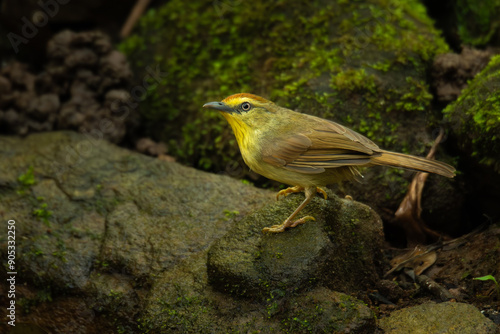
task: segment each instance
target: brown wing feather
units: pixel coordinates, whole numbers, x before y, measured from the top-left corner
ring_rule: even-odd
[[[293,162],[299,158],[303,154],[313,145],[311,141],[305,134],[297,134],[286,138],[278,140],[267,146],[263,152],[262,160],[265,162],[275,166],[281,167],[298,172],[308,174],[316,174],[324,172],[324,168],[306,164],[302,165],[294,165]]]
[[[313,130],[306,133],[296,134],[286,138],[276,141],[267,147],[263,154],[263,160],[270,164],[301,173],[312,174],[322,173],[329,168],[336,168],[345,166],[362,165],[370,163],[370,157],[380,155],[381,150],[371,141],[365,137],[336,123],[323,120],[314,122]]]
[[[313,136],[318,142],[318,144],[323,143],[331,144],[328,148],[344,148],[349,150],[371,154],[374,152],[380,152],[381,150],[376,144],[364,136],[339,124],[330,121],[320,120],[314,128],[314,132],[309,137]],[[310,139],[314,142],[316,142],[316,140]],[[335,144],[332,146],[332,142]]]

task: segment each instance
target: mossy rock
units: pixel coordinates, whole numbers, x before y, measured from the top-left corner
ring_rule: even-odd
[[[214,290],[209,284],[207,278],[207,252],[205,251],[181,261],[173,270],[160,274],[152,287],[138,318],[138,327],[141,333],[312,333],[340,333],[344,332],[373,333],[375,329],[375,318],[373,312],[361,301],[351,296],[322,287],[313,287],[303,292],[295,292],[285,297],[281,296],[270,297],[268,301],[258,301],[250,299],[243,299]]]
[[[380,261],[383,237],[381,220],[375,212],[365,205],[351,200],[338,198],[330,192],[328,201],[316,196],[300,214],[315,216],[316,221],[309,221],[284,233],[274,234],[262,234],[262,228],[282,222],[303,201],[303,195],[292,195],[283,200],[269,205],[264,208],[249,215],[237,223],[225,236],[214,243],[208,254],[208,281],[217,289],[235,297],[251,298],[264,301],[279,300],[292,293],[313,287],[318,284],[326,286],[336,291],[349,292],[358,291],[374,283],[378,276],[376,268]]]
[[[453,5],[451,13],[456,15],[457,27],[457,33],[463,44],[475,46],[495,45],[500,47],[500,22],[497,20],[500,15],[500,0],[485,0],[481,1],[467,0],[457,0]]]
[[[490,167],[500,174],[500,56],[495,56],[490,61],[487,67],[470,82],[467,88],[463,90],[457,101],[449,105],[444,111],[445,119],[453,130],[460,148],[465,156],[470,156],[481,164]]]
[[[380,319],[379,326],[383,329],[384,333],[392,334],[413,333],[418,334],[437,333],[490,334],[498,333],[497,328],[494,322],[487,318],[473,305],[455,302],[428,303],[395,311],[388,317]]]
[[[0,274],[0,279],[6,280],[8,271],[17,271],[16,289],[16,315],[25,322],[36,324],[52,333],[96,332],[94,326],[106,332],[136,333],[135,316],[158,275],[171,270],[183,259],[207,250],[214,241],[225,234],[234,220],[263,205],[275,196],[269,191],[256,188],[229,177],[204,172],[175,163],[152,158],[117,147],[104,140],[97,140],[72,132],[49,132],[29,135],[25,138],[0,136],[0,216],[4,222],[15,219],[16,245],[16,265]],[[7,247],[0,247],[0,256],[7,259]],[[83,300],[87,305],[80,311]],[[0,332],[8,332],[0,326]]]
[[[341,122],[366,135],[385,148],[411,153],[422,154],[430,146],[431,136],[415,138],[416,133],[425,132],[427,113],[432,98],[426,82],[426,74],[433,57],[448,50],[419,1],[317,1],[301,3],[286,0],[275,2],[256,1],[249,3],[240,1],[228,2],[210,0],[190,2],[173,0],[158,9],[149,11],[141,21],[135,33],[120,45],[120,49],[127,54],[140,82],[147,74],[147,68],[157,66],[167,74],[160,85],[151,85],[140,107],[144,120],[144,132],[169,144],[170,152],[182,162],[201,168],[219,172],[224,171],[239,177],[247,175],[234,138],[228,125],[216,112],[202,110],[202,104],[240,92],[256,93],[287,107]]]

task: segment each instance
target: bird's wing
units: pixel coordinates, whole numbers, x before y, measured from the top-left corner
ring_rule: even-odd
[[[380,155],[381,149],[374,143],[367,138],[343,126],[333,122],[322,120],[312,123],[312,129],[307,132],[295,134],[274,142],[266,147],[263,151],[263,160],[268,163],[301,173],[312,174],[323,173],[325,169],[346,166],[364,165],[370,163],[370,157]]]

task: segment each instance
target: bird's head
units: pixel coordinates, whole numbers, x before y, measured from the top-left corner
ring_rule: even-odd
[[[240,142],[241,137],[246,135],[249,131],[263,128],[268,123],[273,121],[273,117],[278,109],[274,103],[259,96],[246,93],[240,93],[229,96],[220,102],[213,102],[207,103],[202,107],[218,110],[227,120],[233,129],[237,138],[238,142]]]

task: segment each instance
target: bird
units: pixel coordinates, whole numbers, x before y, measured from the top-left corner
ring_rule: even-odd
[[[305,199],[283,223],[263,228],[262,233],[279,233],[314,219],[311,215],[295,220],[299,213],[313,198],[318,192],[328,199],[324,187],[345,180],[360,180],[362,176],[357,168],[380,165],[438,174],[452,179],[455,174],[455,168],[443,162],[405,154],[383,150],[368,138],[342,125],[326,119],[294,111],[280,106],[262,97],[247,93],[239,93],[230,96],[219,102],[208,102],[203,107],[219,111],[232,128],[244,161],[251,170],[267,178],[289,185],[291,187],[279,191],[276,197],[286,196],[292,193],[305,192]]]

